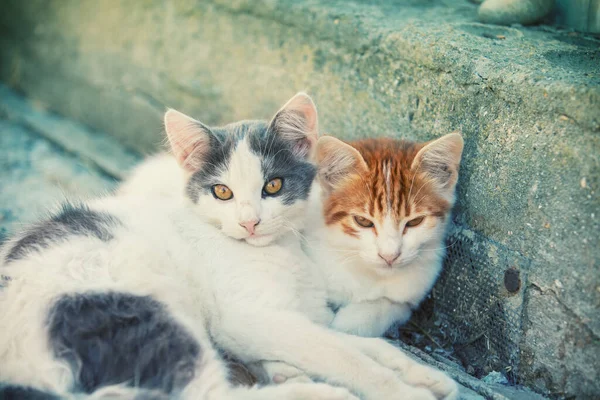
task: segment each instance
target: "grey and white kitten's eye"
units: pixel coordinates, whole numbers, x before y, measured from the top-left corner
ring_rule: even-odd
[[[225,201],[230,199],[233,198],[233,192],[226,185],[218,184],[213,186],[212,186],[211,190],[215,198]]]
[[[264,185],[263,190],[266,195],[273,195],[277,193],[282,189],[283,183],[283,179],[281,178],[274,178],[268,182]]]

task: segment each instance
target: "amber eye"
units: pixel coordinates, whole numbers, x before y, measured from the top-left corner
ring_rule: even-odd
[[[423,222],[425,217],[422,216],[422,217],[415,218],[407,222],[406,225],[408,227],[415,227],[419,225]]]
[[[233,197],[233,193],[228,187],[224,185],[218,184],[219,185],[214,185],[212,188],[212,192],[213,194],[217,199],[225,201],[225,200],[229,200]]]
[[[354,216],[354,219],[356,223],[362,227],[367,228],[373,227],[374,226],[373,222],[368,219],[361,216]]]
[[[272,195],[277,193],[281,190],[283,182],[284,181],[280,178],[275,178],[266,183],[264,187],[263,188],[264,192],[268,195]]]

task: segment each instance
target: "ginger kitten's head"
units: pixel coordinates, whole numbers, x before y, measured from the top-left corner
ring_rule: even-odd
[[[321,137],[317,145],[318,178],[324,193],[324,218],[331,244],[350,258],[353,253],[369,264],[386,269],[405,266],[427,254],[442,249],[446,223],[455,200],[455,189],[463,146],[462,137],[456,132],[427,143],[415,143],[385,138],[361,140],[347,144],[332,137]]]
[[[242,239],[253,245],[267,245],[282,234],[303,228],[306,203],[316,171],[315,166],[311,163],[317,139],[317,111],[310,97],[300,92],[278,111],[271,121],[243,121],[220,127],[211,128],[175,110],[169,110],[165,115],[165,127],[173,154],[189,177],[186,188],[186,194],[195,204],[194,209],[210,223],[220,228],[223,233],[236,239]]]

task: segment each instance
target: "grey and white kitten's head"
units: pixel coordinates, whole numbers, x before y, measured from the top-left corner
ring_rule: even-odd
[[[265,246],[286,232],[302,229],[307,201],[316,170],[312,162],[318,131],[317,112],[314,103],[308,95],[300,93],[295,96],[278,111],[271,121],[243,121],[220,127],[211,128],[175,110],[169,110],[165,115],[165,127],[172,151],[180,165],[189,175],[185,193],[195,204],[194,209],[212,224],[220,228],[223,233],[236,239],[242,239],[253,245]]]

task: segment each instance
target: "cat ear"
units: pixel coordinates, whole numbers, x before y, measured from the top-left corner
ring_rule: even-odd
[[[416,172],[421,172],[427,175],[434,183],[441,194],[449,199],[453,199],[454,191],[458,178],[459,167],[464,143],[462,137],[459,133],[454,132],[426,144],[417,154],[412,162],[411,169]]]
[[[172,152],[176,158],[180,166],[190,172],[200,169],[205,158],[209,151],[213,135],[209,128],[204,125],[200,122],[180,112],[170,108],[165,114],[164,119],[165,128]]]
[[[319,139],[316,147],[317,175],[322,187],[328,192],[334,190],[350,177],[362,174],[368,171],[368,167],[361,154],[355,148],[350,145],[345,143],[340,140],[330,136],[324,136]]]
[[[269,130],[282,138],[291,142],[294,154],[302,158],[312,158],[318,135],[318,120],[316,106],[310,97],[306,93],[300,92],[287,102],[276,114],[270,123]]]

